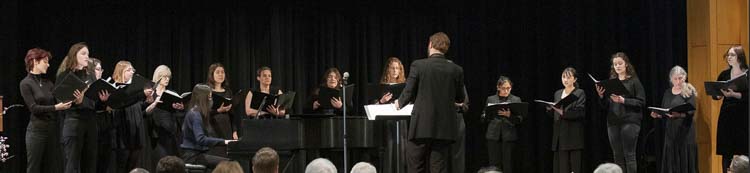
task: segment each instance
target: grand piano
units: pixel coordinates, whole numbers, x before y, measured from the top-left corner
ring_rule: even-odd
[[[237,142],[229,143],[227,147],[228,156],[232,159],[238,161],[246,172],[250,172],[252,157],[257,150],[263,147],[270,147],[276,149],[280,156],[279,172],[303,172],[307,163],[315,158],[324,157],[331,159],[337,167],[339,171],[343,172],[343,122],[344,118],[335,116],[305,115],[294,115],[287,119],[246,119],[242,121],[241,137]],[[406,136],[406,120],[402,119],[376,120],[369,120],[363,116],[348,116],[347,121],[347,142],[348,164],[349,168],[359,161],[366,161],[378,167],[378,172],[388,173],[393,172],[405,172],[405,165],[403,159],[402,144]]]

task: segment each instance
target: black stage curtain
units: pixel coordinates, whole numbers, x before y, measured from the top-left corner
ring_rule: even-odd
[[[660,103],[662,92],[669,87],[667,71],[674,65],[686,66],[686,3],[680,0],[653,1],[545,0],[509,1],[484,0],[467,2],[455,1],[401,1],[395,0],[373,1],[251,1],[155,2],[143,0],[78,0],[47,2],[32,0],[5,0],[0,3],[2,26],[0,30],[2,65],[0,95],[6,96],[6,103],[21,103],[17,84],[26,74],[22,60],[27,50],[39,46],[52,52],[50,73],[54,73],[71,44],[82,41],[87,42],[92,56],[103,60],[106,76],[110,76],[117,60],[130,60],[138,73],[150,78],[156,66],[164,64],[172,68],[173,78],[169,88],[182,92],[190,90],[194,84],[205,82],[210,63],[220,62],[227,66],[227,75],[233,90],[257,86],[255,71],[260,65],[273,67],[273,85],[299,92],[294,112],[301,112],[305,97],[313,87],[319,85],[326,67],[337,67],[352,74],[350,81],[358,86],[355,98],[356,114],[361,116],[365,84],[378,82],[386,59],[391,56],[399,57],[407,69],[412,61],[426,57],[428,36],[439,31],[447,32],[452,42],[448,56],[464,68],[467,87],[471,101],[470,112],[466,114],[467,132],[467,166],[470,173],[486,164],[484,132],[486,126],[479,119],[486,97],[495,93],[495,82],[500,75],[510,76],[515,85],[512,93],[529,102],[535,99],[552,99],[553,92],[561,88],[560,73],[567,66],[578,68],[580,84],[589,97],[587,120],[586,149],[584,153],[584,167],[587,173],[600,163],[612,160],[607,138],[605,114],[593,101],[595,94],[592,83],[585,74],[591,73],[600,78],[608,76],[611,54],[621,50],[629,55],[646,89],[648,106]],[[524,172],[551,172],[551,117],[543,113],[542,107],[534,106],[521,128],[517,167]],[[645,114],[641,138],[652,128],[652,120]]]

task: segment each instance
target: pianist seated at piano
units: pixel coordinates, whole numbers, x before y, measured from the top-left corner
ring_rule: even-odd
[[[219,162],[229,160],[228,158],[207,154],[206,152],[216,145],[224,145],[237,140],[226,140],[212,136],[207,135],[214,133],[208,132],[213,129],[209,121],[212,101],[211,100],[211,89],[208,85],[202,84],[198,84],[193,88],[191,100],[187,108],[189,108],[182,126],[183,136],[183,140],[180,146],[183,149],[182,158],[187,163],[204,165],[209,168],[215,168]]]
[[[322,81],[322,84],[311,92],[311,98],[307,105],[305,109],[307,113],[319,114],[329,114],[342,115],[343,103],[341,95],[340,96],[342,87],[341,82],[342,78],[341,74],[337,68],[330,68],[325,71]]]
[[[283,118],[286,114],[285,108],[275,105],[267,103],[264,109],[260,110],[260,113],[258,112],[260,108],[256,109],[252,104],[253,100],[253,92],[259,92],[264,94],[273,95],[280,95],[284,93],[277,87],[271,86],[272,80],[272,70],[268,67],[264,66],[259,68],[256,72],[256,78],[259,83],[259,87],[256,89],[250,91],[252,92],[247,92],[245,99],[245,113],[247,117],[253,118],[257,115],[262,116],[259,118]]]

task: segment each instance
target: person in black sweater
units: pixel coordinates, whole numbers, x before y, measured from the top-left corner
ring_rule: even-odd
[[[59,146],[59,124],[56,112],[69,109],[72,105],[72,101],[64,103],[56,103],[52,93],[53,83],[49,80],[43,77],[46,73],[49,66],[49,59],[52,57],[48,51],[38,48],[33,48],[28,51],[25,59],[26,69],[29,73],[19,84],[20,92],[26,106],[31,113],[30,118],[30,122],[28,125],[25,140],[27,156],[27,167],[26,172],[30,173],[49,172],[61,172],[62,164],[61,159],[61,149]]]
[[[562,72],[561,80],[564,88],[559,90],[554,93],[554,101],[557,102],[569,96],[573,95],[578,98],[576,101],[561,108],[549,106],[546,109],[553,112],[553,117],[554,121],[553,125],[552,150],[554,153],[553,172],[565,173],[576,172],[581,172],[581,168],[582,164],[581,159],[584,146],[584,129],[585,107],[586,97],[585,92],[578,87],[576,71],[573,67],[568,67]]]
[[[310,104],[306,105],[307,112],[316,113],[341,115],[343,112],[343,102],[341,97],[335,98],[337,97],[332,98],[329,100],[319,100],[320,93],[321,87],[342,91],[342,87],[341,82],[342,78],[341,74],[337,68],[330,68],[326,70],[326,71],[322,81],[323,83],[317,88],[312,91]],[[330,102],[330,106],[321,106],[321,102]]]
[[[98,133],[97,141],[98,145],[97,150],[97,155],[96,172],[114,172],[114,170],[109,168],[114,168],[115,162],[113,150],[114,138],[112,127],[112,116],[111,112],[113,110],[105,104],[111,94],[105,90],[103,90],[98,93],[99,97],[96,103],[96,114]],[[90,57],[90,62],[89,67],[94,67],[89,69],[91,74],[94,74],[96,80],[102,79],[103,71],[100,60],[92,57]]]
[[[487,145],[489,161],[489,165],[498,167],[502,172],[511,173],[513,172],[513,152],[518,139],[517,132],[517,125],[521,124],[523,120],[523,116],[506,109],[502,109],[497,112],[485,112],[483,116],[488,122],[488,125],[485,137],[487,140]],[[513,83],[508,77],[500,76],[497,82],[497,94],[489,96],[486,101],[487,104],[500,103],[517,103],[522,102],[521,98],[511,94],[512,87]]]
[[[725,96],[719,97],[713,97],[714,100],[718,100],[723,99],[718,120],[716,139],[716,154],[722,155],[722,167],[725,173],[729,166],[734,155],[748,155],[748,97],[748,86],[745,84],[739,84],[736,89],[728,89],[722,91]],[[729,68],[721,72],[716,81],[724,81],[738,77],[744,74],[749,69],[745,59],[746,55],[742,47],[737,44],[728,49],[725,55],[725,58]]]
[[[96,172],[97,152],[97,142],[98,134],[96,116],[96,100],[83,96],[86,91],[76,91],[73,95],[77,97],[71,109],[64,111],[65,116],[62,134],[63,136],[62,140],[66,158],[65,173],[82,172]],[[82,42],[72,45],[58,70],[57,78],[62,79],[67,75],[72,74],[77,76],[85,82],[92,83],[96,80],[94,74],[89,73],[89,49],[85,43]],[[62,80],[56,81],[61,82]]]
[[[634,173],[637,171],[636,152],[637,140],[639,135],[642,116],[642,110],[645,103],[645,92],[641,83],[636,74],[635,70],[626,54],[621,52],[617,52],[611,56],[611,60],[612,64],[610,72],[610,79],[616,79],[620,80],[630,94],[628,95],[611,95],[605,96],[605,89],[596,84],[597,93],[599,97],[599,103],[608,110],[607,118],[608,132],[609,140],[613,151],[614,161],[628,173]]]
[[[651,112],[650,116],[654,118],[661,118],[665,121],[665,132],[661,163],[660,172],[665,173],[679,172],[680,173],[694,173],[698,172],[697,152],[696,135],[694,121],[694,111],[686,112],[671,112],[665,115],[661,115],[655,112]],[[669,74],[672,87],[664,92],[661,104],[661,108],[670,108],[685,104],[690,104],[695,106],[696,89],[690,84],[686,82],[687,74],[685,70],[679,66],[674,66]]]

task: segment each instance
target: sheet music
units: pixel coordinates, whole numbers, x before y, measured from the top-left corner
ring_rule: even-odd
[[[395,104],[375,104],[371,105],[366,105],[364,106],[366,111],[367,116],[369,120],[374,120],[379,116],[410,116],[412,112],[413,108],[413,104],[406,105],[406,106],[399,110],[396,110],[396,108]]]

